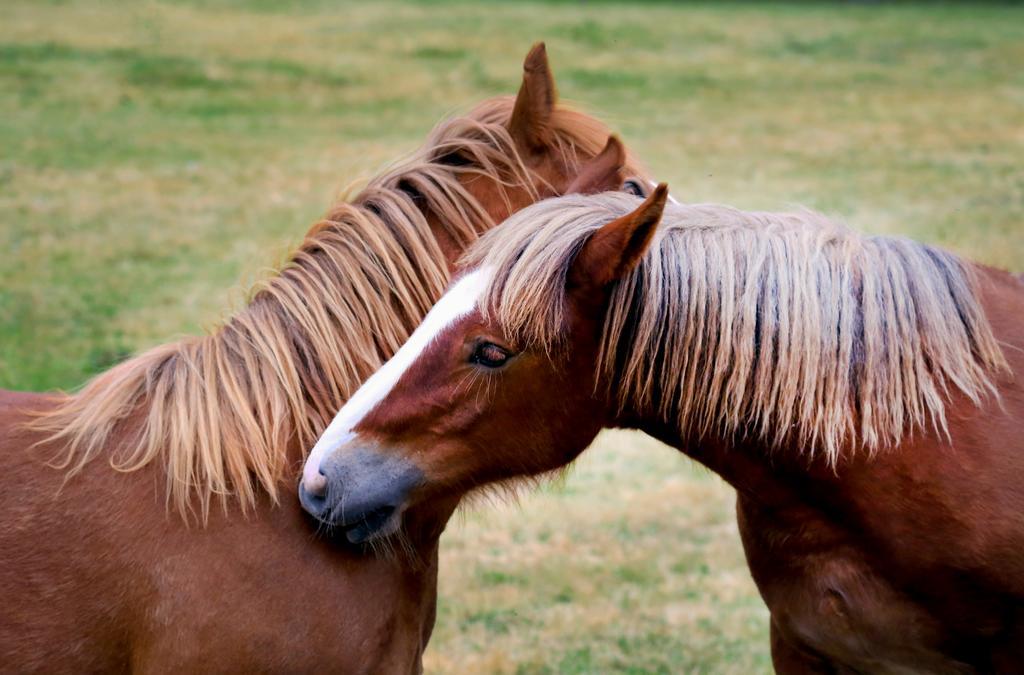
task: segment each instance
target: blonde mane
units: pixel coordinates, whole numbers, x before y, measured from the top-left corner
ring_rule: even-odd
[[[716,205],[668,206],[651,247],[637,268],[614,287],[603,331],[599,369],[619,405],[675,425],[687,439],[755,437],[773,446],[792,442],[835,463],[842,447],[852,444],[870,450],[898,443],[909,430],[929,425],[946,434],[945,402],[952,388],[976,402],[995,390],[988,375],[1007,366],[979,302],[973,269],[951,253],[905,239],[860,235],[815,213],[753,213]],[[566,275],[576,254],[595,229],[637,208],[638,200],[622,193],[585,197],[575,195],[544,201],[525,209],[485,236],[465,255],[468,263],[492,267],[495,273],[481,304],[520,343],[556,349],[564,330]]]
[[[285,450],[290,442],[309,448],[350,394],[402,345],[447,284],[447,263],[424,214],[431,212],[452,240],[464,248],[494,224],[486,211],[457,178],[464,173],[485,174],[507,187],[526,188],[535,199],[537,178],[527,167],[507,129],[513,105],[511,96],[487,100],[469,113],[438,124],[421,149],[371,181],[348,203],[338,203],[310,232],[280,271],[251,290],[249,306],[209,334],[156,347],[95,377],[74,395],[59,394],[57,406],[38,415],[30,425],[47,436],[40,442],[64,447],[55,463],[73,475],[98,454],[106,452],[114,469],[133,472],[162,458],[166,466],[168,499],[184,517],[197,511],[204,520],[215,495],[225,504],[234,495],[244,510],[254,506],[260,488],[276,501],[280,481],[290,473]],[[580,154],[597,155],[609,133],[596,119],[564,107],[555,108],[551,122],[557,158],[574,171]]]

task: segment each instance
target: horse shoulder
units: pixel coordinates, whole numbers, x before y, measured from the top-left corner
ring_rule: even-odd
[[[778,673],[833,672],[837,666],[858,672],[927,673],[971,672],[966,665],[942,653],[947,636],[942,621],[916,602],[911,595],[889,580],[857,538],[818,509],[802,504],[768,509],[741,495],[736,505],[741,536],[751,573],[771,614],[773,660]]]

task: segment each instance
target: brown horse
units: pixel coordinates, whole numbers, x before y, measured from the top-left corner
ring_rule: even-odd
[[[158,347],[116,366],[71,396],[0,392],[0,600],[0,671],[45,672],[417,672],[434,622],[438,538],[458,499],[440,500],[410,513],[401,552],[375,558],[337,538],[316,536],[315,524],[301,512],[294,491],[304,450],[358,384],[394,352],[444,289],[452,262],[477,236],[517,209],[568,187],[623,178],[624,149],[606,131],[594,118],[555,105],[555,89],[542,44],[528,54],[519,96],[486,101],[468,114],[439,124],[420,151],[370,182],[351,202],[338,204],[315,226],[281,272],[255,290],[250,305],[211,334]]]
[[[318,517],[345,524],[368,512],[377,528],[363,536],[382,536],[394,529],[393,515],[449,500],[486,483],[549,471],[572,461],[604,426],[641,428],[713,469],[737,489],[740,528],[751,572],[771,613],[772,652],[776,670],[786,673],[1019,672],[1024,653],[1024,387],[1011,374],[1024,372],[1024,284],[1019,278],[908,240],[859,235],[814,214],[748,213],[721,206],[668,206],[663,185],[644,202],[621,193],[547,200],[516,214],[469,250],[464,270],[394,358],[355,394],[309,459],[326,477],[325,497]],[[381,473],[398,487],[385,503],[363,502],[364,482],[378,480]]]

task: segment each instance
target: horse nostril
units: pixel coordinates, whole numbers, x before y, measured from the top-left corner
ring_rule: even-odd
[[[306,478],[304,486],[306,491],[312,496],[321,497],[325,496],[327,484],[327,479],[322,472],[318,472],[312,479]]]

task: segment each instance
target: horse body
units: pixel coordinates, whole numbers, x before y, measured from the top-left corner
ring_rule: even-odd
[[[490,232],[463,258],[465,269],[417,331],[433,331],[429,345],[401,364],[404,370],[371,410],[337,416],[348,428],[311,460],[339,493],[356,494],[377,465],[419,473],[424,478],[388,504],[407,508],[488,483],[551,471],[572,461],[604,426],[636,428],[667,442],[719,474],[737,489],[740,530],[752,575],[771,613],[772,658],[779,673],[930,673],[1015,672],[1024,661],[1024,387],[1024,283],[1010,274],[973,265],[939,249],[897,238],[861,236],[811,213],[765,214],[709,205],[673,207],[658,230],[668,193],[661,185],[642,205],[627,195],[569,196],[533,205]]]
[[[52,404],[44,396],[0,393],[0,426],[16,430],[0,440],[0,473],[4,478],[0,509],[6,519],[0,531],[0,595],[5,603],[0,622],[3,669],[17,672],[314,672],[327,666],[342,673],[416,673],[432,627],[436,600],[437,540],[448,514],[438,512],[431,529],[412,525],[409,546],[416,554],[379,558],[314,534],[292,493],[279,508],[265,502],[249,515],[213,509],[206,527],[190,525],[165,511],[163,472],[156,466],[138,471],[130,481],[101,462],[91,463],[62,487],[62,472],[39,470],[40,458],[54,449],[46,446],[28,449],[40,438],[19,428],[26,411]]]
[[[455,259],[476,237],[516,210],[589,176],[621,182],[628,170],[625,148],[595,119],[557,104],[543,43],[527,54],[519,95],[492,99],[437,126],[419,151],[374,179],[349,202],[337,204],[314,226],[280,273],[258,286],[248,306],[208,335],[156,347],[101,374],[73,395],[0,394],[0,668],[23,672],[283,672],[416,673],[435,620],[438,538],[459,500],[456,495],[404,513],[405,531],[389,552],[351,546],[340,528],[324,533],[298,506],[295,469],[334,411],[400,344],[441,293]]]

